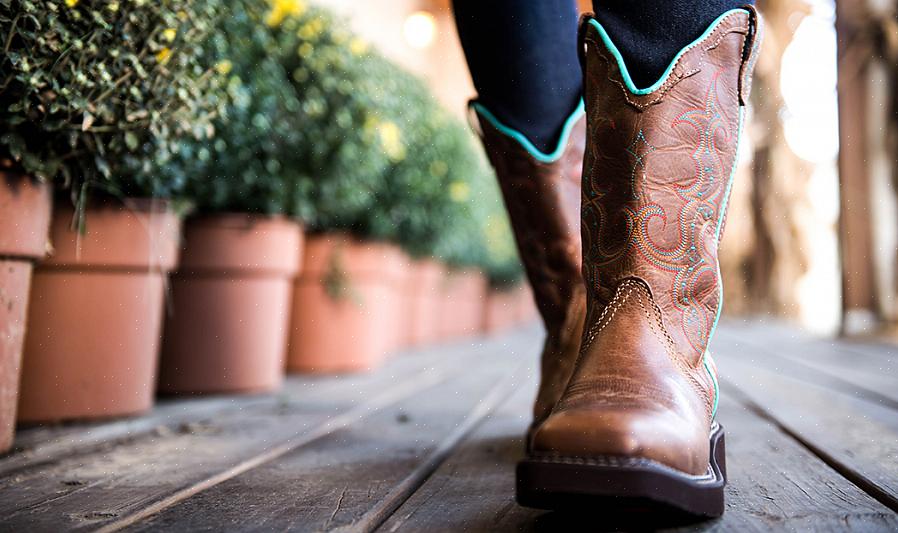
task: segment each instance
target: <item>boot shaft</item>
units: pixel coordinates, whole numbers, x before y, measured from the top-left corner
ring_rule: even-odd
[[[582,184],[582,211],[583,273],[587,288],[589,323],[594,325],[624,280],[638,280],[645,285],[662,319],[662,326],[679,353],[694,364],[702,359],[720,312],[722,291],[717,254],[724,223],[753,65],[757,55],[759,19],[751,6],[725,13],[696,41],[679,53],[659,82],[643,90],[635,87],[614,44],[596,20],[587,15],[581,22],[581,46],[585,83],[585,98],[589,124]]]
[[[570,116],[562,134],[557,150],[551,154],[538,153],[521,134],[505,127],[485,109],[475,103],[483,144],[496,173],[510,219],[520,255],[539,310],[550,336],[561,330],[568,320],[572,301],[582,296],[580,225],[581,172],[585,143],[585,118],[581,107]]]

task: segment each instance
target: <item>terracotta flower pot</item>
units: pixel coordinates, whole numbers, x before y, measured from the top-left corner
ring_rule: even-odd
[[[484,319],[485,303],[488,291],[488,282],[485,274],[477,270],[472,270],[465,273],[464,306],[465,312],[463,326],[463,334],[467,336],[476,336],[480,334],[482,325]]]
[[[467,269],[451,271],[445,276],[443,284],[443,294],[440,325],[441,331],[440,336],[442,340],[450,340],[475,335],[480,332],[482,321],[483,299],[486,289],[486,279],[484,275],[476,270]]]
[[[517,317],[518,308],[517,303],[517,292],[513,289],[500,290],[494,289],[489,291],[488,295],[485,300],[484,308],[484,313],[483,330],[485,334],[494,335],[502,332],[513,326]]]
[[[32,274],[33,262],[43,256],[46,252],[51,200],[50,187],[46,184],[35,183],[29,178],[0,173],[0,453],[5,452],[11,446],[14,434],[23,346],[26,328],[28,297]]]
[[[395,303],[390,306],[392,313],[389,329],[391,336],[389,343],[389,354],[396,354],[411,346],[410,335],[409,315],[412,310],[411,305],[410,289],[413,278],[413,272],[412,259],[397,246],[397,260],[393,279],[394,288],[393,295]]]
[[[390,348],[391,336],[390,331],[398,305],[395,277],[401,258],[397,248],[389,244],[359,241],[344,234],[325,234],[308,237],[302,272],[295,285],[288,356],[288,370],[299,372],[332,373],[361,371],[377,366]]]
[[[179,219],[164,201],[130,200],[123,205],[105,205],[87,209],[85,234],[70,230],[73,212],[69,206],[55,208],[50,234],[54,252],[34,273],[24,357],[18,420],[28,422],[109,417],[141,412],[152,406],[162,318],[165,276],[175,265],[178,251]]]
[[[440,303],[442,297],[441,286],[443,275],[443,266],[434,259],[416,260],[412,264],[409,282],[406,289],[407,307],[408,311],[405,320],[409,346],[421,346],[432,342],[438,339]]]
[[[289,312],[294,279],[301,263],[302,235],[300,225],[286,218],[244,214],[223,214],[190,220],[186,224],[180,267],[171,280],[172,306],[165,323],[159,382],[160,391],[172,393],[247,392],[269,391],[278,388],[283,380]]]

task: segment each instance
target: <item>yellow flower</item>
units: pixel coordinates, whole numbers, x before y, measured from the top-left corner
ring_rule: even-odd
[[[78,4],[80,0],[65,0],[65,5],[70,8],[74,8]]]
[[[306,4],[304,0],[271,0],[271,10],[265,22],[271,27],[279,26],[287,16],[297,17],[303,14],[306,9]]]
[[[450,184],[449,190],[449,194],[451,199],[456,202],[462,202],[466,200],[469,196],[470,192],[470,188],[468,184],[460,181],[455,181]]]
[[[390,159],[394,161],[398,161],[404,159],[405,155],[405,148],[402,141],[401,131],[397,125],[389,120],[378,124],[378,134],[380,142],[385,152]]]
[[[313,47],[311,43],[305,42],[298,47],[297,52],[298,56],[304,58],[308,58],[311,54],[313,50]]]
[[[168,28],[162,31],[162,38],[168,42],[174,41],[177,35],[177,30],[173,28]]]
[[[225,75],[231,72],[233,66],[231,61],[225,59],[218,62],[215,67],[217,72],[222,75]]]
[[[448,167],[447,163],[441,160],[436,160],[431,163],[430,167],[430,171],[433,176],[441,177],[446,175],[448,171]]]
[[[368,44],[363,38],[355,37],[350,40],[349,47],[351,53],[357,56],[364,54],[368,48]]]
[[[119,2],[115,1],[111,1],[107,6],[107,9],[112,12],[117,12],[120,6]]]
[[[303,39],[311,40],[320,36],[322,31],[324,28],[324,21],[320,18],[314,18],[302,26],[297,32],[297,36]]]
[[[163,47],[155,56],[158,63],[165,65],[170,59],[171,53],[171,49],[167,47]]]

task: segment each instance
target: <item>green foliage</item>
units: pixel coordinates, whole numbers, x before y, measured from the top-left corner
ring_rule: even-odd
[[[168,0],[154,3],[147,0],[0,0],[0,127],[0,164],[11,164],[41,179],[56,179],[79,195],[92,188],[119,195],[184,198],[204,212],[235,211],[287,214],[303,218],[313,231],[347,230],[360,237],[396,241],[415,256],[437,256],[454,265],[483,267],[497,284],[514,281],[521,273],[495,179],[467,128],[439,106],[423,82],[374,52],[364,41],[353,35],[326,10],[309,6],[302,0]]]
[[[517,281],[520,269],[503,206],[494,177],[468,129],[439,105],[425,83],[375,52],[341,26],[324,10],[310,8],[298,0],[275,0],[272,18],[277,29],[285,67],[291,75],[303,107],[300,114],[304,167],[311,184],[312,209],[311,227],[320,230],[348,230],[360,237],[396,241],[414,256],[439,256],[453,265],[483,267],[498,284]]]
[[[268,21],[275,31],[283,67],[289,75],[301,105],[294,117],[299,136],[296,171],[308,181],[307,193],[313,207],[306,218],[309,227],[314,230],[347,230],[364,237],[369,236],[371,214],[376,210],[375,193],[392,161],[398,154],[400,132],[396,126],[378,120],[369,82],[368,46],[336,22],[328,11],[308,6],[298,0],[274,1],[274,7]]]
[[[221,7],[216,0],[169,0],[165,2],[77,0],[0,0],[0,42],[5,47],[0,57],[0,158],[41,179],[58,179],[79,195],[92,186],[117,194],[140,196],[170,196],[180,185],[155,173],[154,160],[167,158],[181,135],[205,133],[218,104],[212,92],[206,91],[210,78],[200,64],[201,44],[212,27],[216,9]]]
[[[214,121],[214,137],[183,142],[176,157],[159,169],[186,184],[184,193],[200,212],[238,211],[303,216],[309,213],[303,186],[305,177],[301,173],[302,124],[298,122],[301,104],[282,64],[277,39],[265,22],[272,10],[267,0],[238,0],[231,3],[227,16],[221,18],[218,28],[206,44],[205,64],[213,66],[223,81],[223,99],[228,103],[225,112]]]

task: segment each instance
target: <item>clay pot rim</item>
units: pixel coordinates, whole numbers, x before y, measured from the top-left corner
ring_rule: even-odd
[[[237,229],[252,229],[256,224],[270,223],[297,225],[300,229],[304,229],[304,224],[301,220],[279,213],[275,214],[229,211],[222,212],[203,212],[189,215],[185,220],[185,225],[199,226],[208,225],[222,226]]]
[[[78,229],[73,229],[66,218],[74,215],[75,207],[70,204],[56,204],[53,208],[53,220],[50,231],[50,238],[55,250],[38,267],[43,270],[78,271],[86,272],[163,273],[171,272],[178,264],[178,243],[180,232],[181,218],[172,207],[172,201],[152,198],[127,198],[120,201],[113,201],[105,198],[85,207],[86,216],[86,238],[91,238],[91,212],[125,217],[146,215],[163,227],[169,223],[173,225],[170,244],[160,241],[159,247],[146,254],[141,253],[139,257],[123,259],[119,258],[113,260],[102,256],[85,258],[72,251],[69,238],[74,234],[77,241]],[[65,234],[64,238],[55,238],[64,235],[56,233],[57,229]],[[56,226],[65,223],[64,229]]]
[[[170,211],[176,203],[172,199],[160,197],[121,197],[110,195],[97,195],[89,198],[85,206],[85,211],[95,210],[97,211],[109,209],[126,209],[130,211],[142,213],[162,213]],[[53,209],[66,209],[74,211],[76,206],[69,202],[57,202]]]
[[[299,221],[283,215],[231,212],[227,213],[205,213],[200,216],[185,220],[180,267],[173,275],[180,278],[226,277],[245,278],[294,278],[300,270],[304,246],[303,226]],[[255,243],[265,248],[265,243],[280,236],[281,249],[294,242],[288,239],[295,238],[296,254],[250,255],[246,252],[241,253],[240,243],[246,246],[252,244],[252,239],[256,239]],[[194,232],[206,237],[205,244],[214,246],[212,250],[201,245],[195,248],[190,247]]]
[[[366,248],[381,247],[396,255],[391,259],[386,253],[383,257],[386,261],[378,264],[376,268],[364,268],[353,266],[347,268],[345,273],[353,278],[364,278],[373,277],[379,279],[388,284],[400,283],[405,278],[404,274],[395,272],[398,265],[399,270],[406,270],[412,263],[406,260],[407,255],[399,244],[383,239],[361,238],[347,231],[322,231],[306,232],[307,247],[301,274],[297,281],[313,281],[322,282],[327,275],[327,269],[310,269],[307,260],[315,256],[309,254],[308,250],[314,248],[316,239],[326,239],[334,241],[335,245],[345,244],[352,249],[358,247]]]
[[[0,169],[0,196],[5,196],[17,203],[20,209],[13,209],[0,219],[0,229],[5,235],[0,235],[0,259],[33,262],[46,257],[49,227],[52,210],[52,202],[51,183],[34,178],[26,174],[6,172]],[[22,233],[21,227],[29,228]],[[6,224],[7,219],[12,225]]]

